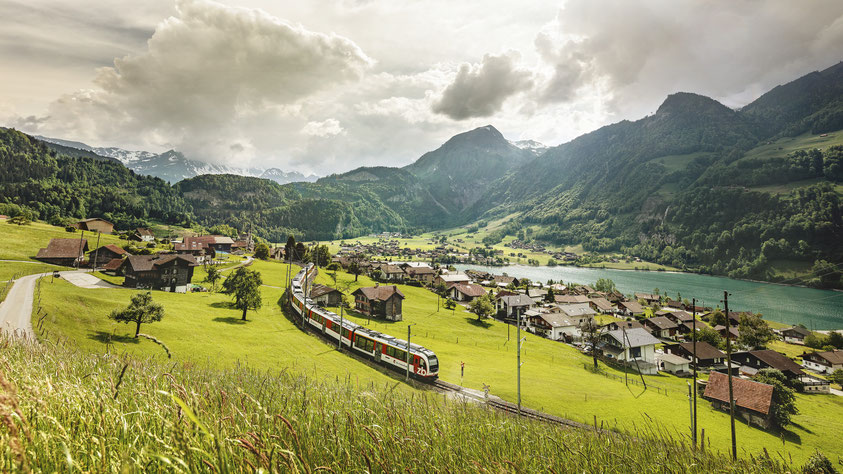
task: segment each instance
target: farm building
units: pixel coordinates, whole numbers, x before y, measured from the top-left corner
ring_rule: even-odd
[[[100,218],[89,218],[77,222],[74,226],[81,230],[86,231],[94,231],[102,233],[112,233],[114,225],[110,222]]]
[[[732,381],[733,395],[736,414],[740,415],[750,425],[754,424],[766,429],[773,425],[772,415],[773,403],[773,386],[749,380],[733,377]],[[703,397],[712,402],[714,407],[728,412],[730,403],[729,396],[728,375],[718,372],[711,372],[706,387]]]
[[[403,320],[402,313],[402,302],[405,297],[401,291],[394,285],[386,286],[377,285],[374,287],[367,287],[359,288],[352,293],[355,298],[355,308],[362,313],[371,316],[382,317],[388,320],[399,321]]]
[[[47,263],[65,266],[75,266],[81,263],[84,258],[84,254],[88,251],[87,239],[67,239],[58,238],[51,239],[47,247],[40,249],[36,257],[37,259]]]
[[[182,293],[186,292],[193,276],[194,268],[197,264],[191,256],[180,254],[157,254],[159,255],[127,256],[117,271],[125,276],[124,286],[135,288],[146,288],[172,292]]]

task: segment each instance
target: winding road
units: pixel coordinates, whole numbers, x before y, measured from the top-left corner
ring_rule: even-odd
[[[35,339],[31,323],[31,316],[33,308],[34,298],[34,292],[37,280],[43,276],[51,275],[48,273],[42,273],[25,276],[17,279],[9,291],[4,301],[0,305],[0,328],[5,332],[9,332],[16,336],[28,339]]]

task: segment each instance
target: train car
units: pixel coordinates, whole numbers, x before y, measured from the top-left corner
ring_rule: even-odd
[[[428,380],[432,380],[438,377],[439,365],[438,359],[433,351],[416,344],[409,344],[409,361],[408,357],[408,345],[406,341],[364,327],[316,305],[314,301],[306,297],[306,292],[316,275],[316,268],[309,264],[292,278],[290,292],[291,306],[311,327],[320,332],[327,338],[335,341],[339,340],[341,345],[378,363],[405,373],[409,364],[410,372],[415,377]]]

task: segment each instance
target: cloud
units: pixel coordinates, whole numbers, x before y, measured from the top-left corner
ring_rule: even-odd
[[[94,82],[97,88],[65,95],[49,106],[50,128],[53,132],[96,140],[115,139],[134,143],[142,136],[146,142],[179,149],[197,158],[212,161],[227,161],[233,158],[249,160],[245,152],[254,150],[249,143],[249,130],[242,126],[254,115],[296,113],[294,108],[275,108],[296,103],[320,91],[360,79],[373,62],[361,49],[350,40],[337,35],[314,32],[271,16],[262,11],[228,7],[214,2],[197,0],[178,2],[176,15],[160,23],[149,40],[146,51],[116,59],[113,67],[100,68]]]
[[[478,117],[488,117],[500,111],[505,100],[517,93],[529,89],[532,85],[530,71],[518,69],[516,65],[520,57],[516,52],[498,56],[485,55],[481,65],[462,64],[453,82],[444,91],[441,98],[433,105],[433,111],[457,120]]]
[[[345,131],[340,124],[340,122],[333,118],[318,122],[314,121],[308,122],[302,130],[302,132],[306,135],[318,137],[327,137],[341,134]]]

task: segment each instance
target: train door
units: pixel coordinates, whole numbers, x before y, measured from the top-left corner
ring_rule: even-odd
[[[374,361],[379,363],[381,360],[382,347],[383,347],[381,343],[375,342],[374,345]]]

